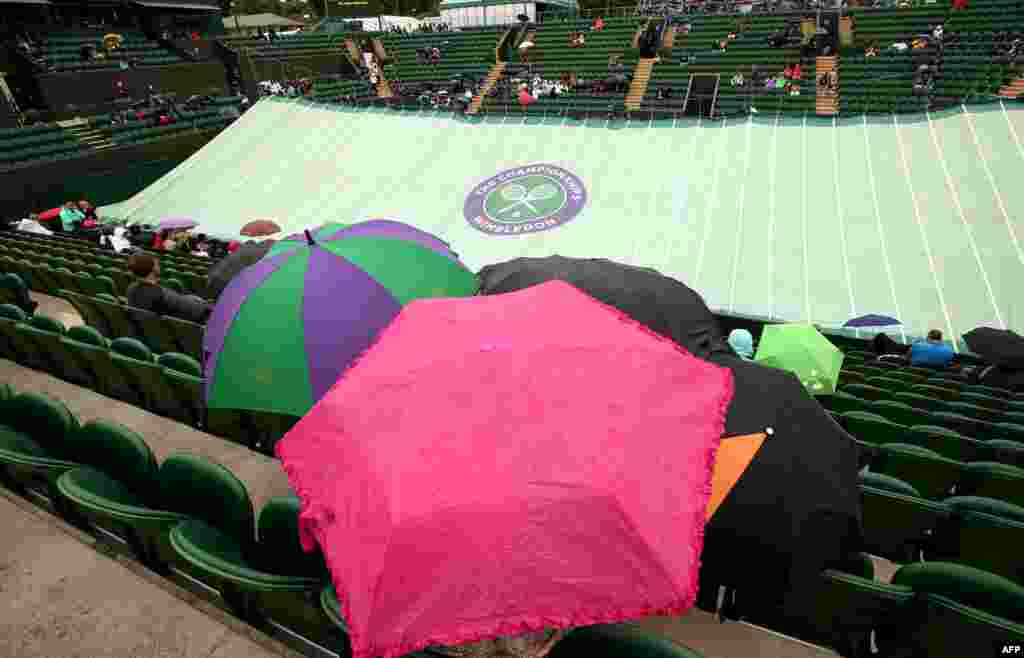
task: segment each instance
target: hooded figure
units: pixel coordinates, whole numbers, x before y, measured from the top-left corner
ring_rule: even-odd
[[[733,329],[728,336],[728,342],[737,355],[746,360],[750,360],[753,356],[753,338],[750,332],[745,329]]]

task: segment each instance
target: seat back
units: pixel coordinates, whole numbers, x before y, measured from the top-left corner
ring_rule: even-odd
[[[948,507],[941,503],[914,496],[862,485],[860,489],[863,519],[864,550],[899,563],[906,563],[918,559],[921,547],[927,544],[936,527],[949,513]]]
[[[226,468],[202,457],[191,455],[177,454],[169,457],[161,464],[158,474],[160,498],[165,508],[204,521],[228,535],[250,543],[244,548],[249,549],[255,538],[255,525],[253,507],[245,485]]]
[[[68,443],[74,461],[91,466],[105,473],[147,499],[152,499],[156,486],[157,463],[154,455],[142,436],[127,427],[109,421],[95,420],[85,424],[73,434]]]
[[[83,325],[79,325],[70,328],[66,333],[66,337],[77,342],[104,348],[109,347],[108,341],[98,330],[93,327]]]
[[[162,318],[164,324],[173,334],[178,344],[183,352],[202,363],[203,359],[203,339],[204,325],[177,318],[166,316]]]
[[[1024,563],[1020,560],[1019,547],[1024,541],[1024,508],[1003,501],[981,497],[951,497],[944,502],[952,509],[950,517],[938,525],[929,559],[945,560],[976,567],[1005,577],[1019,583],[1024,582]]]
[[[1024,587],[1005,578],[970,566],[941,562],[923,562],[903,565],[892,578],[893,584],[909,586],[918,594],[930,594],[946,597],[960,603],[1018,623],[1024,622]]]
[[[299,500],[293,496],[271,498],[264,506],[258,515],[257,528],[258,554],[262,563],[261,568],[272,573],[320,578],[327,576],[326,564],[319,550],[310,552],[303,551],[299,536],[298,520],[301,506]]]
[[[910,496],[920,497],[920,493],[910,484],[897,478],[872,471],[867,471],[859,474],[859,480],[862,485],[874,488]]]
[[[885,389],[865,384],[850,384],[843,387],[842,391],[858,397],[865,400],[876,400],[890,397],[892,393]]]
[[[998,499],[1020,506],[1024,507],[1024,469],[1009,465],[995,462],[974,462],[963,466],[963,474],[957,494],[971,496],[979,496]]]
[[[926,412],[903,403],[891,400],[879,400],[869,404],[867,411],[880,415],[895,423],[908,426],[921,423]]]
[[[115,338],[110,345],[110,349],[114,353],[140,361],[147,362],[154,362],[154,357],[151,351],[145,344],[138,340],[133,338]]]
[[[994,461],[1019,467],[1024,469],[1024,443],[1002,439],[993,439],[984,443],[986,452],[982,460],[987,461]]]
[[[882,444],[903,442],[906,430],[904,426],[894,423],[879,415],[868,412],[859,412],[855,411],[842,414],[840,421],[842,426],[857,439],[877,446]]]
[[[62,458],[68,455],[67,442],[70,435],[78,429],[79,425],[76,418],[63,402],[46,395],[27,392],[16,396],[7,403],[7,412],[3,420],[4,424],[28,436],[52,454]]]
[[[960,478],[962,463],[943,457],[936,452],[911,444],[889,444],[881,446],[872,468],[878,472],[904,480],[916,488],[923,497],[934,500],[940,500],[950,494],[954,486]]]
[[[197,377],[202,377],[202,369],[197,361],[188,355],[172,352],[160,354],[157,360],[160,365],[166,368]]]
[[[916,425],[910,428],[906,436],[906,442],[921,446],[933,451],[945,457],[963,462],[969,462],[980,458],[985,452],[984,443],[961,435],[953,430],[944,427],[925,425]]]
[[[176,352],[180,351],[174,336],[164,324],[162,316],[144,309],[128,306],[126,308],[140,335],[153,352],[160,354],[167,352]]]

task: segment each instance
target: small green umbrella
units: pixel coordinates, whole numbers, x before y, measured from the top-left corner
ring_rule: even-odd
[[[765,325],[754,360],[760,363],[793,372],[801,381],[810,393],[817,395],[834,393],[843,359],[843,353],[812,325],[808,324]]]

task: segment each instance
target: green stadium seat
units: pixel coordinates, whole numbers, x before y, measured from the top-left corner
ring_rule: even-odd
[[[26,322],[20,323],[16,326],[16,331],[25,350],[24,358],[22,364],[30,368],[60,376],[63,366],[59,359],[59,341],[65,330],[62,324],[51,318],[37,314]]]
[[[204,326],[200,324],[181,319],[168,316],[162,318],[164,326],[172,332],[183,353],[187,354],[202,363],[203,359],[203,349],[202,349]]]
[[[863,520],[864,550],[898,563],[906,563],[918,560],[923,547],[928,546],[933,532],[943,518],[949,514],[949,509],[944,503],[925,499],[917,495],[893,491],[894,485],[884,488],[862,484],[860,488]]]
[[[237,536],[201,520],[191,520],[180,523],[170,532],[170,541],[179,561],[189,564],[191,573],[216,590],[232,611],[242,618],[264,627],[269,619],[323,646],[337,646],[346,640],[344,633],[331,628],[323,614],[316,596],[329,580],[329,574],[320,552],[306,553],[299,542],[298,518],[301,505],[296,497],[271,498],[259,513],[257,529],[258,541],[250,535]]]
[[[978,496],[999,499],[1018,506],[1024,507],[1024,469],[1009,465],[995,462],[973,462],[963,466],[963,472],[957,490],[957,495]]]
[[[54,486],[58,476],[76,465],[71,461],[70,444],[79,428],[78,421],[62,402],[48,396],[32,393],[23,393],[6,402],[3,422],[0,426],[0,482],[16,492],[23,494],[31,492],[51,501],[56,501]]]
[[[895,423],[907,426],[918,424],[927,420],[927,416],[925,412],[914,408],[906,404],[892,400],[878,400],[869,404],[866,411],[880,415]]]
[[[826,409],[840,414],[852,411],[869,411],[869,401],[860,398],[841,391],[828,395],[816,396],[816,398],[822,405]]]
[[[0,357],[24,364],[23,352],[25,348],[21,338],[16,331],[16,324],[27,321],[28,317],[26,313],[18,307],[11,304],[1,304],[0,309]]]
[[[201,368],[192,357],[177,353],[166,353],[159,356],[157,360],[162,369],[165,387],[174,397],[162,402],[164,414],[183,422],[198,427],[203,423],[203,384]]]
[[[871,470],[901,479],[915,487],[923,497],[933,500],[941,500],[950,494],[960,478],[961,470],[965,466],[960,462],[946,458],[936,452],[913,444],[899,443],[882,445],[878,453]]]
[[[892,422],[879,415],[867,412],[855,411],[841,414],[841,425],[853,436],[859,441],[878,446],[889,443],[896,443],[903,442],[907,428]]]
[[[70,303],[84,320],[86,325],[94,329],[105,337],[111,336],[111,331],[108,325],[105,317],[96,307],[92,302],[91,297],[67,291],[60,291],[58,295]]]
[[[955,431],[941,426],[923,425],[915,425],[908,429],[904,442],[920,446],[933,451],[947,458],[963,462],[975,461],[985,453],[984,443],[961,435]]]
[[[994,461],[1019,467],[1024,469],[1024,443],[1002,439],[992,439],[984,442],[985,455],[982,461]]]
[[[969,566],[939,562],[927,562],[903,566],[893,577],[893,584],[911,587],[923,609],[915,624],[905,625],[900,632],[908,635],[905,645],[930,658],[959,658],[976,653],[979,645],[996,651],[1005,646],[1021,646],[1024,642],[1024,588],[1004,578]],[[881,650],[888,649],[884,642],[879,642]]]
[[[137,334],[149,347],[154,353],[161,354],[167,352],[179,352],[180,350],[172,332],[165,324],[162,316],[147,310],[126,306],[125,309],[137,328]]]
[[[95,296],[89,299],[92,304],[105,319],[109,330],[108,337],[113,339],[122,338],[138,338],[135,326],[127,312],[127,307],[109,297]]]
[[[893,395],[889,390],[866,384],[850,384],[842,388],[843,392],[856,396],[864,400],[872,401],[882,399],[888,399]]]
[[[954,562],[971,566],[1005,577],[1019,584],[1024,584],[1024,562],[1020,559],[1019,548],[1024,538],[1024,508],[996,499],[968,496],[956,496],[943,501],[951,510],[950,516],[939,524],[931,546],[925,555],[928,560]]]

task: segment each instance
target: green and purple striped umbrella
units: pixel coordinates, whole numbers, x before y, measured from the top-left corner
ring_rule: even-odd
[[[351,225],[331,224],[278,242],[260,262],[243,270],[221,294],[207,324],[204,341],[207,406],[214,408],[241,409],[304,416],[409,301],[422,298],[471,296],[477,292],[478,280],[443,240],[400,222],[377,219]]]

